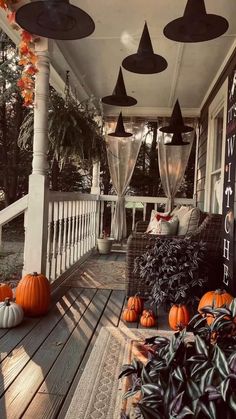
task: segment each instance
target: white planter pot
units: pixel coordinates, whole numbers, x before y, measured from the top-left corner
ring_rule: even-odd
[[[114,238],[99,238],[101,239],[97,239],[97,244],[98,250],[100,254],[109,254],[111,250],[113,239]]]

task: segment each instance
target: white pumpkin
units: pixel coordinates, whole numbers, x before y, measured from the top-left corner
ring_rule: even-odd
[[[0,303],[0,328],[9,328],[14,327],[21,323],[23,319],[24,315],[24,313],[22,307],[15,303],[14,302],[10,302],[10,298],[6,298],[5,301]]]

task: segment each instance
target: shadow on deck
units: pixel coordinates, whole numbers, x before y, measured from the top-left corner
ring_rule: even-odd
[[[52,297],[52,306],[48,314],[41,318],[25,318],[24,322],[16,328],[8,330],[0,329],[0,419],[35,418],[64,418],[75,389],[78,383],[99,332],[103,326],[122,326],[121,314],[125,301],[125,279],[120,273],[124,274],[125,264],[125,253],[112,252],[109,257],[105,256],[94,255],[56,289]],[[167,329],[166,322],[166,314],[159,313],[158,324],[159,329]],[[131,324],[131,327],[139,327],[139,324]],[[120,274],[122,278],[119,284]],[[112,276],[116,279],[112,282]],[[117,263],[118,269],[114,268]]]

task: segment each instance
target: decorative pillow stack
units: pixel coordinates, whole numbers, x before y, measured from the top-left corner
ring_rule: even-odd
[[[169,212],[163,213],[157,212],[159,211],[152,210],[150,220],[146,233],[153,234],[164,235],[168,235],[172,236],[177,234],[178,224],[178,217],[169,215]]]
[[[178,235],[189,235],[195,232],[199,225],[200,217],[201,212],[199,208],[195,207],[187,206],[181,206],[180,208],[176,208],[172,211],[171,215],[177,217],[179,221],[178,230]]]

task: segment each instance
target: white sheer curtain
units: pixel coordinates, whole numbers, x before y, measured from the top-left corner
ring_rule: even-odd
[[[195,134],[195,131],[191,132],[187,134],[182,134],[183,141],[189,142],[189,145],[180,146],[176,146],[166,145],[166,143],[171,141],[172,134],[161,133],[159,130],[158,139],[158,157],[159,169],[162,185],[167,198],[166,210],[168,211],[173,208],[174,200],[176,194],[182,182],[189,158]]]
[[[126,237],[127,233],[126,221],[125,202],[124,197],[131,179],[141,145],[143,130],[143,124],[126,123],[125,126],[126,131],[133,133],[133,136],[128,138],[120,137],[115,137],[107,135],[106,136],[107,153],[109,169],[113,186],[118,196],[111,226],[111,236],[118,240]],[[108,127],[108,132],[114,132],[116,123],[110,123]]]

